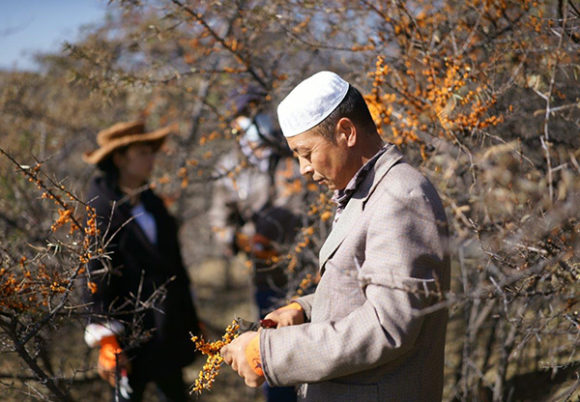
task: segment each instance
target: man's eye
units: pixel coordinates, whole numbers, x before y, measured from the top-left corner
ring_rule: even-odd
[[[306,153],[305,152],[301,152],[293,151],[293,154],[295,158],[310,160],[310,152]]]

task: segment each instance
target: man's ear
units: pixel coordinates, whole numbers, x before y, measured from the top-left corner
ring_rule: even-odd
[[[348,117],[342,117],[337,123],[336,128],[337,140],[339,139],[344,141],[348,147],[354,147],[357,141],[357,129],[353,122]]]

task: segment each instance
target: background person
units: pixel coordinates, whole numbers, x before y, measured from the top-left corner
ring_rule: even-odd
[[[426,178],[405,162],[394,145],[383,145],[361,93],[333,72],[320,72],[300,83],[278,106],[280,125],[290,147],[297,155],[302,173],[334,190],[337,207],[333,228],[321,249],[319,261],[322,276],[314,294],[300,298],[288,306],[277,310],[266,317],[279,323],[279,328],[244,333],[221,351],[225,359],[251,387],[266,381],[272,386],[302,384],[300,396],[308,401],[425,401],[440,400],[442,395],[444,351],[447,312],[443,309],[424,315],[421,310],[435,303],[449,285],[450,270],[447,246],[447,228],[444,210],[436,191]]]
[[[255,88],[250,88],[232,97],[235,117],[232,129],[238,137],[239,147],[232,150],[221,158],[218,165],[225,177],[215,183],[210,215],[210,221],[215,233],[215,239],[227,264],[240,251],[245,252],[252,264],[251,280],[253,304],[257,309],[256,319],[264,318],[266,314],[285,303],[288,292],[288,277],[283,265],[272,263],[272,259],[281,255],[294,239],[300,226],[300,216],[296,212],[300,194],[291,192],[291,183],[300,175],[284,138],[268,113],[262,109],[265,95]],[[289,402],[297,400],[294,387],[281,387],[273,388],[265,385],[265,394],[268,401]],[[232,178],[226,175],[246,161],[249,165]]]
[[[190,333],[199,334],[199,325],[190,290],[191,284],[183,264],[178,239],[178,228],[175,220],[168,212],[162,201],[147,185],[152,172],[156,153],[170,131],[169,127],[147,133],[142,122],[117,123],[97,135],[98,149],[84,155],[84,160],[97,166],[100,172],[91,182],[87,198],[96,211],[98,227],[106,249],[106,257],[89,263],[90,280],[96,283],[96,291],[88,296],[95,321],[86,328],[85,337],[90,346],[101,346],[98,367],[100,375],[116,387],[116,395],[121,400],[140,401],[147,383],[155,382],[162,401],[184,401],[188,399],[181,368],[194,360],[194,347],[190,340]],[[128,384],[117,381],[126,374]],[[115,361],[115,352],[119,360]]]

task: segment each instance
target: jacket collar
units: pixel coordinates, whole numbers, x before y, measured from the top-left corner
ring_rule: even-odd
[[[357,190],[360,184],[364,181],[368,174],[373,168],[377,161],[388,148],[388,145],[385,145],[359,169],[343,190],[336,190],[332,199],[337,205],[336,213],[339,214],[347,204],[351,197]]]

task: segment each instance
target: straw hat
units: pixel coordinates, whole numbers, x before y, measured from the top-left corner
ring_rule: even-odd
[[[141,121],[135,121],[133,122],[124,122],[118,123],[104,130],[100,131],[97,135],[97,143],[101,148],[83,154],[83,160],[88,163],[93,164],[98,164],[111,155],[112,152],[119,148],[135,143],[152,142],[155,150],[159,149],[163,143],[166,137],[174,128],[174,126],[169,126],[150,132],[146,132],[144,123]]]

